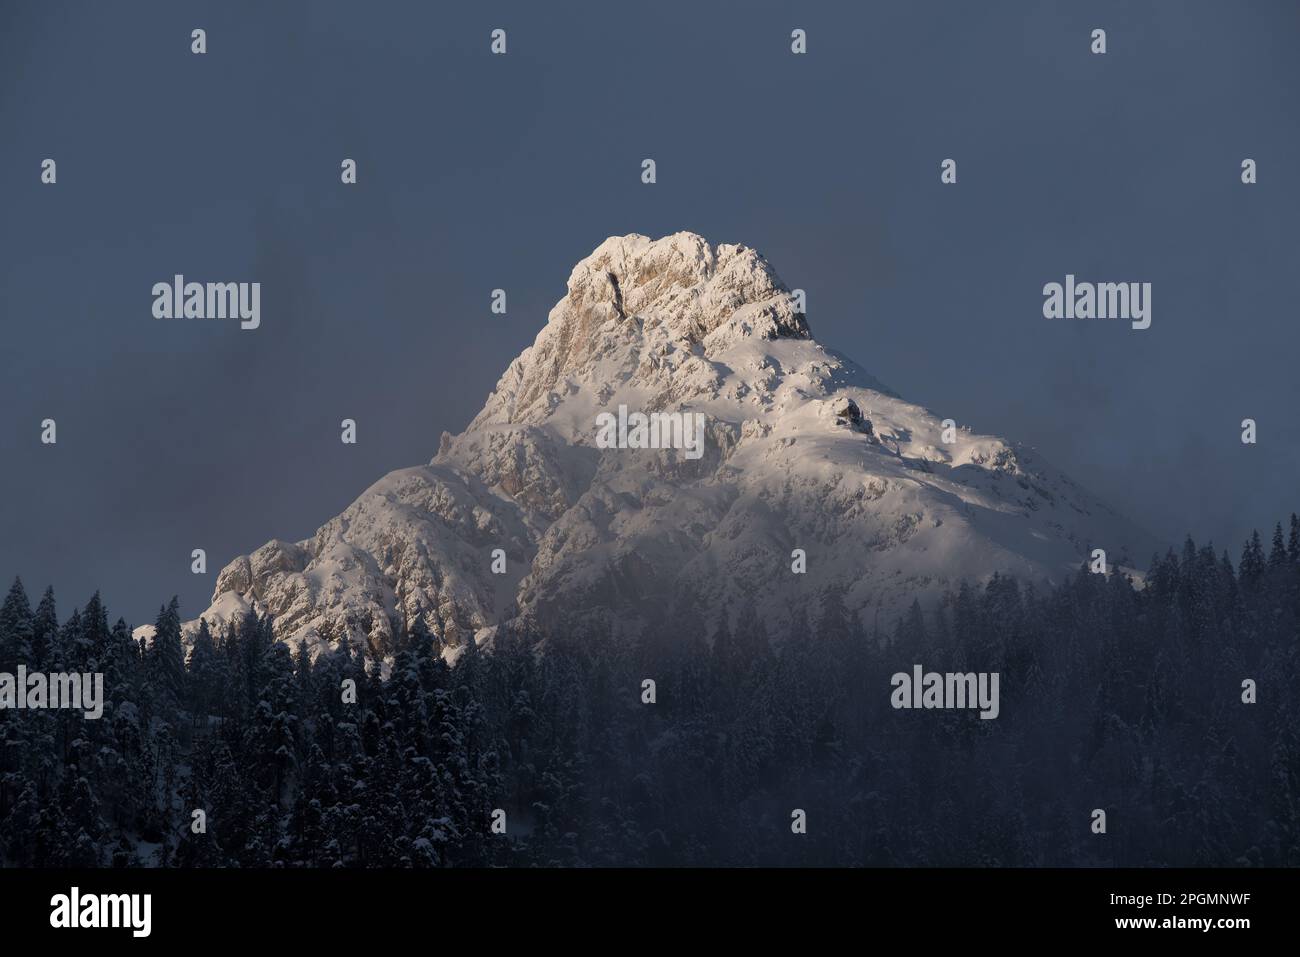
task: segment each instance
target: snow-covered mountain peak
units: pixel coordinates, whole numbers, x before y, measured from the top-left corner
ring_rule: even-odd
[[[461,435],[445,435],[430,464],[389,473],[305,542],[271,542],[223,569],[207,617],[216,625],[250,609],[272,613],[281,639],[325,647],[345,637],[381,655],[391,653],[395,636],[418,619],[451,650],[511,619],[633,635],[669,620],[708,628],[724,608],[754,606],[776,635],[797,632],[831,588],[867,623],[890,618],[911,602],[1002,571],[1030,581],[1058,579],[1076,569],[1092,544],[1106,548],[1112,562],[1146,558],[1156,543],[1024,447],[960,427],[959,409],[940,416],[900,398],[847,358],[814,341],[790,291],[754,250],[680,233],[657,240],[638,235],[609,238],[578,264],[535,342],[510,364],[482,409]],[[597,440],[597,418],[621,410],[699,417],[704,439],[698,456],[673,448],[603,447]]]
[[[736,341],[810,337],[805,317],[796,313],[793,296],[758,252],[740,245],[712,245],[696,234],[683,232],[656,240],[637,234],[607,239],[576,266],[569,277],[566,296],[556,305],[534,343],[510,365],[475,424],[512,422],[538,424],[551,418],[562,398],[584,389],[598,396],[611,397],[620,385],[638,381],[659,405],[670,404],[707,385],[715,371],[710,358]]]
[[[617,318],[636,317],[647,323],[663,323],[680,342],[703,343],[710,334],[731,321],[740,330],[768,339],[781,336],[808,337],[808,328],[802,316],[795,314],[790,292],[760,253],[743,245],[721,244],[714,246],[695,233],[681,232],[654,241],[639,233],[607,239],[575,267],[569,279],[566,304],[572,313],[608,307]]]

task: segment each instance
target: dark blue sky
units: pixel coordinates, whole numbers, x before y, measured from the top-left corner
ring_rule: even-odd
[[[975,428],[1025,442],[1160,536],[1212,538],[1236,557],[1247,532],[1300,506],[1295,315],[1300,4],[1278,3],[549,3],[6,3],[0,9],[0,576],[21,573],[32,592],[54,583],[62,614],[100,587],[113,613],[143,623],[175,592],[189,617],[204,608],[221,565],[272,537],[305,538],[384,472],[430,459],[442,430],[458,431],[478,409],[502,370],[537,334],[574,264],[609,234],[692,231],[762,250],[790,286],[806,288],[813,332],[909,398]],[[152,319],[150,287],[178,272],[194,279],[262,282],[262,327]],[[1152,282],[1153,326],[1044,320],[1041,287],[1070,272],[1084,279]],[[1240,185],[1241,158],[1259,161],[1259,185]],[[339,184],[342,158],[359,161],[359,185]],[[58,420],[58,446],[39,444],[39,421]],[[207,548],[209,575],[190,574],[191,548]],[[492,28],[508,30],[509,54],[489,55]],[[1259,445],[1241,445],[1239,422],[1259,420]],[[340,444],[339,421],[358,420],[359,445]],[[959,160],[957,186],[939,184],[944,157]],[[792,28],[808,30],[808,55],[789,53]],[[488,311],[494,287],[508,290],[508,316]],[[1109,53],[1089,53],[1092,28],[1107,29]],[[38,182],[43,158],[57,159],[58,185]],[[192,28],[206,28],[209,53],[190,54]],[[640,184],[642,158],[658,161],[658,184]]]

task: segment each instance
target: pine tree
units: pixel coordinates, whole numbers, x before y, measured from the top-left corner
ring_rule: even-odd
[[[1254,531],[1243,549],[1242,557],[1239,564],[1239,575],[1242,586],[1249,589],[1253,589],[1263,574],[1265,563],[1261,540],[1258,531]]]
[[[174,596],[168,605],[161,608],[155,622],[155,631],[149,651],[148,661],[153,681],[162,701],[166,706],[175,707],[184,699],[185,669],[182,644],[178,598]]]
[[[83,630],[80,610],[74,608],[71,614],[59,629],[52,670],[65,671],[83,671],[90,656],[89,649],[83,639]]]
[[[135,693],[140,679],[138,665],[138,651],[131,635],[131,631],[125,620],[119,618],[105,640],[105,646],[97,651],[97,658],[104,675],[105,686],[110,692],[110,698],[117,700],[130,700]]]
[[[0,670],[12,673],[20,663],[31,667],[34,663],[33,641],[34,637],[34,618],[21,580],[16,577],[0,609]]]
[[[41,670],[52,670],[47,667],[54,653],[59,629],[56,612],[54,595],[52,587],[47,587],[36,610],[33,621],[32,655],[35,662]]]
[[[1286,566],[1288,559],[1283,537],[1282,526],[1279,521],[1275,526],[1268,562],[1269,569],[1279,569]]]
[[[200,725],[205,725],[213,707],[216,696],[222,691],[219,681],[218,653],[206,619],[200,618],[199,627],[195,635],[188,664],[188,683],[193,720]]]
[[[111,654],[110,639],[111,634],[107,619],[107,611],[97,590],[82,612],[82,629],[80,638],[82,647],[78,663],[83,671],[102,671],[107,658]]]
[[[252,780],[264,791],[275,806],[279,807],[286,794],[287,782],[297,763],[297,739],[300,722],[296,713],[297,689],[294,678],[291,653],[283,643],[277,642],[266,650],[264,663],[259,671],[264,677],[245,741],[244,753],[249,763]]]

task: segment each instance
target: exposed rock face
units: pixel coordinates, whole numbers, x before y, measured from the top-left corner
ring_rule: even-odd
[[[431,464],[390,473],[303,543],[271,542],[221,571],[208,617],[215,625],[251,607],[272,613],[279,638],[324,647],[344,637],[383,656],[397,631],[417,618],[453,648],[515,616],[528,616],[544,628],[581,621],[611,632],[635,632],[660,616],[715,619],[725,605],[753,604],[777,635],[831,586],[844,588],[848,605],[868,621],[957,584],[1003,571],[1031,579],[1054,579],[1070,572],[1095,542],[1113,557],[1146,555],[1154,542],[1025,449],[961,430],[953,443],[942,442],[942,419],[899,398],[854,364],[818,344],[770,265],[753,250],[681,233],[655,241],[636,235],[608,239],[572,271],[567,290],[534,343],[510,364],[484,407],[461,435],[445,435]],[[638,412],[698,413],[705,416],[705,455],[689,460],[679,449],[596,448],[596,416],[623,407]],[[791,574],[793,548],[807,552],[807,574]],[[493,550],[504,550],[507,573],[492,574]]]

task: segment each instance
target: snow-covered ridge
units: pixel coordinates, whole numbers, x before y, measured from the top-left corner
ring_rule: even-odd
[[[344,637],[383,656],[402,625],[419,619],[451,648],[521,615],[546,628],[577,621],[611,632],[636,632],[653,619],[693,622],[751,603],[778,635],[831,587],[844,588],[847,604],[867,621],[888,620],[908,602],[999,571],[1032,580],[1058,579],[1076,568],[1091,544],[1106,548],[1111,560],[1147,557],[1155,543],[1025,448],[963,430],[944,443],[942,418],[900,398],[848,359],[818,344],[771,265],[753,250],[680,233],[659,240],[633,235],[608,239],[578,265],[535,342],[510,364],[480,412],[461,435],[445,434],[432,463],[387,474],[307,541],[271,542],[222,569],[206,619],[217,625],[252,608],[274,614],[279,638],[323,647]],[[705,454],[695,462],[675,450],[597,449],[595,417],[622,404],[641,411],[698,412],[708,417]],[[791,552],[806,551],[807,574],[791,572]],[[506,574],[492,574],[492,551],[506,552]]]

